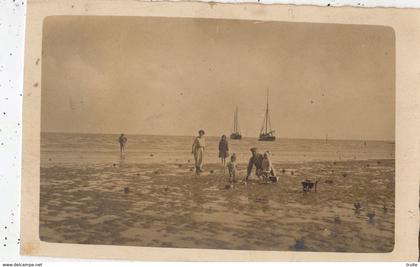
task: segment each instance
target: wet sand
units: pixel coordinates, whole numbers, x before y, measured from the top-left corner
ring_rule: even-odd
[[[170,164],[128,164],[123,161],[115,163],[82,167],[49,166],[41,168],[40,239],[49,242],[165,247],[285,251],[289,250],[345,252],[389,252],[393,250],[394,240],[394,194],[395,160],[367,160],[365,161],[315,162],[274,165],[281,180],[276,184],[263,184],[254,176],[246,186],[239,182],[232,188],[226,189],[228,177],[220,164],[206,164],[204,173],[198,177],[193,173],[191,163]],[[301,182],[306,179],[318,180],[317,192],[303,192]],[[245,176],[246,165],[240,164],[239,181]],[[356,212],[352,204],[358,201],[362,204],[361,212]],[[368,221],[368,213],[375,213],[373,220]]]

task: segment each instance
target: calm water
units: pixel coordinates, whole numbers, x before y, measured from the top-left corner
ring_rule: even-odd
[[[256,146],[262,151],[268,150],[271,152],[273,161],[277,163],[285,163],[313,161],[328,161],[378,159],[393,159],[395,147],[394,143],[379,141],[367,141],[366,144],[362,141],[327,140],[291,139],[279,139],[273,142],[260,142],[255,138],[245,138],[241,140],[229,140],[230,152],[236,153],[238,157],[238,162],[247,162],[250,155],[249,148]],[[110,134],[74,134],[52,133],[41,133],[41,167],[60,165],[73,166],[113,163],[120,160],[119,147],[117,140],[119,136]],[[182,136],[161,136],[127,135],[128,141],[126,145],[125,162],[130,163],[180,163],[192,161],[191,148],[194,137]],[[205,162],[210,163],[218,162],[218,147],[219,137],[206,137],[206,146]]]

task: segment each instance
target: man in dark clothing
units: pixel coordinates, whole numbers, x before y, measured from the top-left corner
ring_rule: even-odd
[[[122,133],[118,139],[118,141],[120,145],[120,153],[123,154],[121,153],[125,152],[125,145],[127,142],[127,137],[123,136],[125,135],[123,134]]]
[[[255,148],[251,148],[250,150],[252,154],[251,159],[250,157],[247,169],[247,175],[245,179],[245,181],[248,181],[248,179],[251,173],[254,166],[255,166],[256,170],[256,174],[259,178],[262,174],[263,168],[262,170],[263,155],[259,153],[258,152],[257,148],[253,147]]]

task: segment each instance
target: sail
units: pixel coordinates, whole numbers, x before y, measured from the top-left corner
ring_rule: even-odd
[[[233,131],[234,134],[236,131],[236,111],[235,109],[234,116]]]
[[[239,121],[238,116],[238,108],[236,107],[234,114],[234,124],[233,133],[240,133]]]
[[[267,88],[267,97],[266,108],[263,122],[260,133],[260,136],[259,140],[262,141],[275,141],[274,130],[272,130],[271,121],[269,111],[269,92]]]
[[[234,122],[233,133],[231,135],[231,139],[241,139],[242,137],[240,133],[239,123],[238,116],[238,107],[236,107],[234,114]]]
[[[236,106],[236,120],[235,131],[236,133],[240,133],[239,120],[238,106],[237,108]]]
[[[271,121],[269,111],[269,92],[267,88],[267,97],[266,108],[263,123],[261,129],[260,134],[266,134],[274,132],[272,129],[271,125]]]

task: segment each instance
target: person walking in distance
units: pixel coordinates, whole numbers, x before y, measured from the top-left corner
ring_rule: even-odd
[[[118,139],[118,140],[120,147],[120,153],[121,155],[124,151],[125,153],[125,145],[127,142],[127,137],[125,137],[123,133],[122,133]]]

